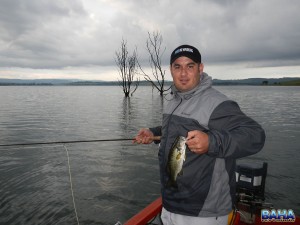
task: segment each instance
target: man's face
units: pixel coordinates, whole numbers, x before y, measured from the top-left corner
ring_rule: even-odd
[[[170,69],[175,87],[181,92],[185,92],[191,90],[195,87],[200,83],[200,77],[203,71],[204,67],[202,63],[196,63],[191,59],[187,57],[183,56],[178,58],[174,61],[170,67]]]

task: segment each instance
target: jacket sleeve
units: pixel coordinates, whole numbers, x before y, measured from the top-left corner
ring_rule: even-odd
[[[223,158],[239,158],[247,156],[254,154],[258,152],[263,148],[265,141],[265,133],[262,127],[255,121],[249,117],[244,114],[240,109],[237,103],[232,101],[225,101],[215,108],[210,118],[208,126],[209,128],[208,134],[209,136],[209,149],[207,154],[211,156]]]
[[[162,126],[158,126],[158,127],[149,128],[149,129],[154,135],[155,136],[161,136],[162,135],[162,131],[161,130]],[[160,143],[160,141],[154,141],[155,145],[156,144]]]

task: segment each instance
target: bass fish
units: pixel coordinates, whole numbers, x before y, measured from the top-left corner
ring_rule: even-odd
[[[186,158],[186,138],[182,136],[178,136],[172,146],[171,150],[170,150],[168,158],[167,169],[169,173],[170,178],[167,184],[167,187],[173,187],[178,188],[178,186],[176,180],[178,175],[182,175],[183,173],[183,164]]]

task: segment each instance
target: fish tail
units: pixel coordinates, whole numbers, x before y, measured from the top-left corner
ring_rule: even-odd
[[[169,179],[166,185],[167,189],[168,188],[172,187],[178,189],[178,185],[177,182],[171,179]]]

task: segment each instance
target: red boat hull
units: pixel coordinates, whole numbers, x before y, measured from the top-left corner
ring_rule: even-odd
[[[126,222],[125,221],[124,225],[144,225],[146,224],[152,219],[159,215],[162,209],[162,201],[161,197],[151,203],[146,207]],[[297,216],[295,222],[288,221],[286,222],[274,222],[276,221],[269,222],[265,222],[261,221],[261,217],[259,213],[256,213],[254,217],[254,221],[246,221],[242,218],[243,216],[242,212],[238,212],[234,215],[234,220],[233,225],[249,225],[253,224],[262,225],[300,225],[300,218],[298,217]],[[228,224],[230,224],[232,216],[232,214],[229,218]]]
[[[125,221],[124,225],[144,225],[148,223],[151,219],[157,217],[155,216],[159,215],[162,209],[162,201],[161,197],[151,203],[145,208],[141,211],[126,222]]]

